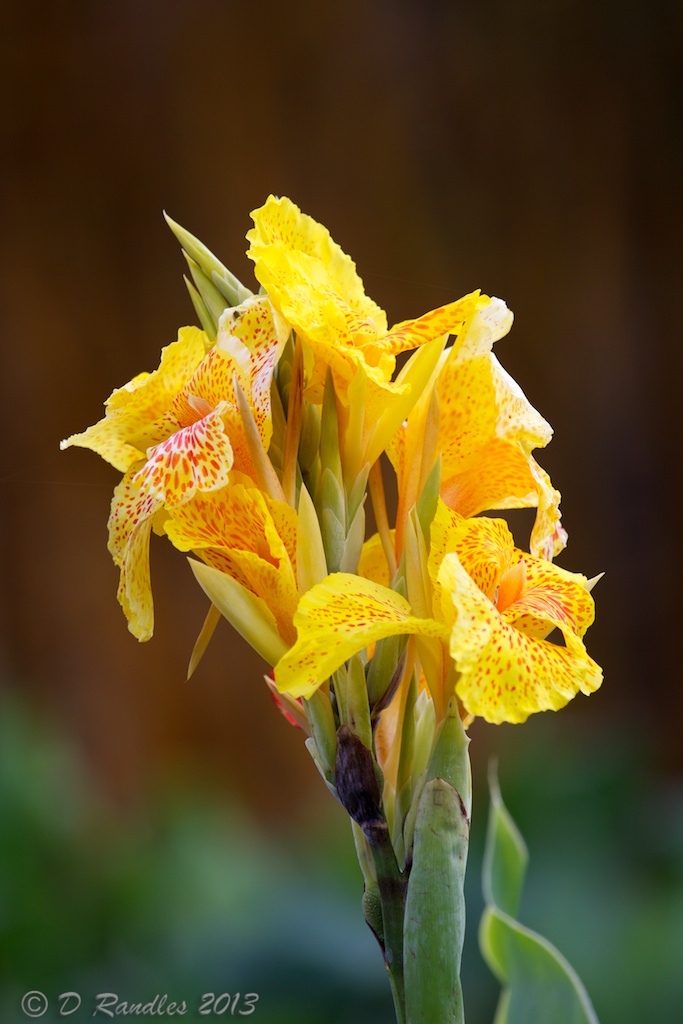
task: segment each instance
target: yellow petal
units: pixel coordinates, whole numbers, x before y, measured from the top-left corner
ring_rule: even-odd
[[[478,588],[492,601],[496,600],[496,593],[503,575],[511,566],[515,552],[514,541],[506,522],[500,518],[478,517],[471,519],[459,518],[449,537],[450,551],[456,551],[461,563]]]
[[[270,196],[265,205],[251,213],[255,226],[246,236],[251,245],[247,255],[255,261],[255,276],[279,305],[285,291],[291,289],[323,286],[363,318],[372,318],[377,331],[385,332],[387,326],[384,311],[366,296],[354,262],[333,240],[327,228],[305,214],[289,199]]]
[[[375,533],[364,543],[358,565],[358,575],[382,585],[388,587],[391,582],[389,568],[379,533]],[[394,533],[393,529],[390,533],[393,540]]]
[[[385,352],[396,353],[416,348],[437,338],[449,334],[454,335],[458,333],[466,320],[473,316],[476,311],[488,305],[490,301],[489,297],[481,294],[479,289],[457,300],[437,308],[419,317],[400,322],[391,328],[388,333],[380,338],[374,346]]]
[[[208,494],[197,493],[194,498],[171,510],[164,528],[174,546],[184,551],[196,551],[210,565],[228,574],[265,601],[274,616],[281,634],[290,644],[294,639],[293,617],[298,600],[295,571],[290,554],[296,543],[296,512],[282,503],[268,502],[259,490],[239,483]]]
[[[325,553],[319,520],[312,500],[304,484],[302,482],[299,497],[296,549],[297,580],[300,592],[304,593],[316,584],[321,582],[328,574]]]
[[[559,495],[531,455],[533,448],[547,445],[552,435],[551,427],[530,404],[517,384],[502,367],[491,351],[493,343],[509,330],[513,317],[501,300],[494,299],[468,322],[441,371],[437,385],[440,403],[440,443],[442,451],[442,497],[448,505],[468,517],[485,510],[538,506],[531,544],[532,553],[549,557],[560,550],[567,538],[559,526]]]
[[[239,382],[248,399],[265,449],[269,446],[272,433],[271,400],[271,386],[275,365],[289,334],[289,328],[276,312],[267,296],[259,296],[248,300],[238,307],[226,310],[220,319],[216,348],[231,356],[231,363],[236,370]]]
[[[149,558],[149,542],[153,519],[163,506],[153,495],[142,492],[135,480],[134,471],[129,471],[114,491],[109,520],[109,550],[115,563],[120,568],[120,582],[117,596],[128,621],[130,631],[141,641],[148,640],[153,633],[153,605],[151,588]]]
[[[314,587],[302,597],[294,621],[298,635],[297,643],[281,660],[275,668],[275,682],[279,689],[292,695],[307,697],[350,657],[371,643],[387,636],[410,633],[441,637],[445,635],[444,627],[437,621],[414,618],[407,601],[391,590],[352,574],[337,573],[331,575],[322,583]]]

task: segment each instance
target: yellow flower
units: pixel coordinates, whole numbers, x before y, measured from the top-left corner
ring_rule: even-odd
[[[560,709],[579,691],[589,695],[602,684],[602,671],[587,654],[582,638],[594,618],[594,603],[583,575],[568,572],[548,561],[518,550],[504,520],[482,517],[465,519],[440,504],[431,531],[430,572],[435,592],[434,611],[438,608],[449,629],[449,651],[459,675],[455,690],[468,712],[494,723],[524,721],[531,712]],[[545,638],[556,628],[563,634],[564,646],[550,642]]]
[[[237,403],[235,380],[247,395],[264,446],[268,445],[272,430],[270,410],[270,385],[274,366],[287,332],[271,308],[267,298],[251,299],[222,315],[216,344],[209,349],[207,335],[193,327],[180,330],[178,340],[164,349],[158,370],[140,375],[108,398],[105,417],[82,434],[73,435],[62,443],[62,448],[74,445],[91,448],[126,474],[114,493],[109,521],[109,549],[121,573],[118,597],[134,635],[141,640],[150,638],[153,628],[153,610],[149,571],[149,539],[152,527],[161,532],[165,517],[193,498],[226,488],[233,470],[252,476],[254,469]]]
[[[303,597],[293,621],[298,631],[297,642],[275,668],[275,681],[280,690],[296,695],[309,696],[337,667],[359,650],[386,635],[407,634],[442,640],[457,671],[456,692],[467,712],[495,723],[524,721],[532,712],[563,707],[579,690],[589,694],[601,684],[601,671],[587,654],[581,638],[594,618],[594,603],[586,588],[586,578],[516,549],[505,521],[481,517],[466,519],[440,503],[432,526],[428,570],[431,583],[432,617],[416,617],[407,601],[379,583],[346,574],[333,574]],[[376,542],[361,564],[378,572]],[[557,627],[564,637],[564,647],[550,642],[545,637]]]
[[[343,424],[361,449],[354,454],[356,469],[366,461],[374,461],[417,399],[424,384],[425,359],[416,362],[416,379],[406,372],[396,381],[392,381],[397,353],[435,343],[460,330],[464,321],[489,300],[477,291],[415,319],[404,321],[388,330],[386,313],[366,295],[354,263],[332,239],[327,229],[303,213],[289,199],[270,197],[264,206],[252,213],[255,226],[247,235],[250,245],[248,255],[254,260],[256,277],[267,291],[275,307],[308,345],[313,357],[306,394],[310,401],[321,402],[328,366],[332,373],[337,397],[349,423]],[[438,358],[438,347],[432,357]]]
[[[550,559],[564,547],[567,537],[560,524],[559,495],[531,454],[534,448],[546,446],[553,434],[550,426],[530,404],[523,393],[492,353],[492,345],[509,331],[513,317],[503,300],[493,298],[486,307],[476,311],[451,347],[443,355],[434,386],[438,397],[438,425],[430,445],[425,445],[425,396],[387,448],[398,477],[399,507],[397,522],[401,543],[405,516],[419,496],[418,478],[424,480],[423,460],[441,454],[441,496],[447,505],[468,518],[486,510],[538,507],[530,545],[531,553]]]

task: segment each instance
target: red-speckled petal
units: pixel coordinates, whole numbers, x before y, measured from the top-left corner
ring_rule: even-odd
[[[587,578],[581,574],[572,573],[547,561],[516,551],[514,561],[525,561],[525,582],[519,597],[503,611],[505,621],[530,637],[543,638],[554,628],[558,627],[564,631],[568,630],[582,637],[594,619],[595,610],[592,596],[586,589]]]
[[[194,423],[177,431],[166,440],[148,450],[148,461],[134,478],[142,490],[166,505],[169,509],[190,499],[198,492],[214,491],[226,487],[233,462],[233,450],[225,431],[221,413],[225,408],[221,404],[216,410]]]
[[[446,555],[455,551],[459,530],[463,517],[449,507],[440,499],[430,528],[430,543],[428,559],[428,570],[435,596],[435,607],[441,605],[441,585],[439,581],[439,569]],[[452,606],[446,602],[445,611],[448,617],[452,612]]]
[[[506,522],[502,519],[480,517],[472,519],[461,519],[451,539],[461,563],[480,590],[492,601],[501,577],[512,564],[515,551],[514,542]]]
[[[352,574],[337,573],[315,586],[302,597],[294,621],[298,635],[297,642],[275,667],[275,681],[278,689],[294,696],[309,697],[321,683],[355,653],[385,636],[412,633],[443,638],[448,633],[442,624],[431,619],[418,619],[411,614],[410,605],[398,594],[382,586]]]
[[[153,519],[161,509],[161,503],[150,494],[143,493],[134,481],[134,474],[131,470],[115,489],[108,525],[109,531],[109,550],[115,563],[120,569],[120,582],[117,596],[128,621],[130,631],[140,640],[149,640],[153,631],[153,607],[149,561],[149,542]]]
[[[211,549],[197,551],[207,563],[226,571],[257,596],[263,599],[274,617],[280,634],[287,644],[294,644],[296,637],[296,632],[293,622],[299,599],[294,573],[290,561],[285,561],[276,566],[251,551],[237,549],[221,552]]]
[[[443,600],[452,602],[454,613],[450,641],[450,652],[460,676],[455,688],[467,711],[494,723],[523,721],[532,713],[544,710],[559,710],[579,691],[590,693],[600,685],[602,677],[599,667],[589,658],[580,639],[569,630],[565,634],[566,647],[559,647],[546,641],[531,638],[510,625],[475,584],[454,553],[444,557],[439,573]]]
[[[488,509],[502,509],[538,506],[538,511],[531,541],[532,553],[549,557],[560,550],[566,537],[559,532],[559,495],[531,455],[533,448],[547,445],[552,435],[551,427],[530,404],[515,381],[502,367],[491,351],[493,343],[509,330],[513,318],[504,303],[496,298],[468,322],[440,373],[437,384],[440,414],[439,440],[442,453],[442,497],[447,504],[468,517]]]
[[[287,549],[292,547],[295,530],[290,513],[279,507],[282,503],[273,502],[274,515],[261,492],[238,483],[209,494],[197,494],[194,498],[173,510],[165,524],[165,530],[174,546],[184,551],[194,550],[209,564],[227,573],[264,600],[274,615],[283,638],[292,644],[294,636],[292,619],[298,600],[294,565]],[[284,538],[278,533],[278,525],[284,529]]]
[[[491,300],[477,290],[459,299],[437,308],[419,317],[400,322],[391,328],[389,332],[375,343],[383,352],[396,353],[416,348],[436,338],[446,334],[457,334],[466,320],[473,316],[476,311],[485,307]]]
[[[275,312],[267,296],[259,296],[248,300],[239,307],[225,311],[220,322],[216,345],[216,349],[230,357],[240,384],[249,401],[265,450],[269,445],[272,433],[271,406],[270,395],[274,369],[280,352],[289,334],[289,328]]]

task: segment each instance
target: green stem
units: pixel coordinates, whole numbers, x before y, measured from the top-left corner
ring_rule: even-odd
[[[397,1024],[405,1024],[406,1019],[403,959],[403,932],[407,879],[399,868],[390,838],[387,824],[384,819],[379,819],[366,825],[363,830],[372,854],[381,903],[383,927],[382,946],[385,964],[389,977],[395,1008]]]

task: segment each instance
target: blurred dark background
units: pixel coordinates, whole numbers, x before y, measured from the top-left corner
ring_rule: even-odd
[[[253,281],[244,252],[250,212],[271,193],[289,195],[354,257],[369,292],[396,323],[479,287],[508,301],[517,322],[496,353],[557,432],[539,459],[561,490],[570,543],[559,564],[592,575],[604,570],[588,649],[606,670],[602,691],[523,727],[472,727],[477,794],[465,987],[471,1024],[492,1020],[497,985],[476,959],[477,857],[485,815],[487,758],[498,754],[503,788],[530,844],[531,867],[523,919],[555,940],[584,976],[603,1023],[680,1020],[683,937],[683,767],[680,632],[681,329],[682,7],[673,0],[589,3],[584,0],[296,2],[4,0],[0,40],[3,244],[1,358],[3,588],[0,596],[2,731],[0,932],[3,1021],[23,1020],[17,1003],[24,989],[115,991],[145,1000],[158,991],[261,991],[260,1021],[390,1021],[381,962],[356,908],[361,883],[342,812],[330,801],[296,733],[280,718],[260,680],[263,667],[224,623],[192,683],[183,676],[206,609],[182,555],[157,540],[152,551],[157,634],[146,646],[130,637],[115,598],[117,575],[106,550],[106,518],[117,474],[88,451],[58,452],[58,440],[98,420],[110,390],[158,364],[159,352],[194,316],[181,279],[185,263],[161,216],[163,209],[204,240],[247,285]]]

